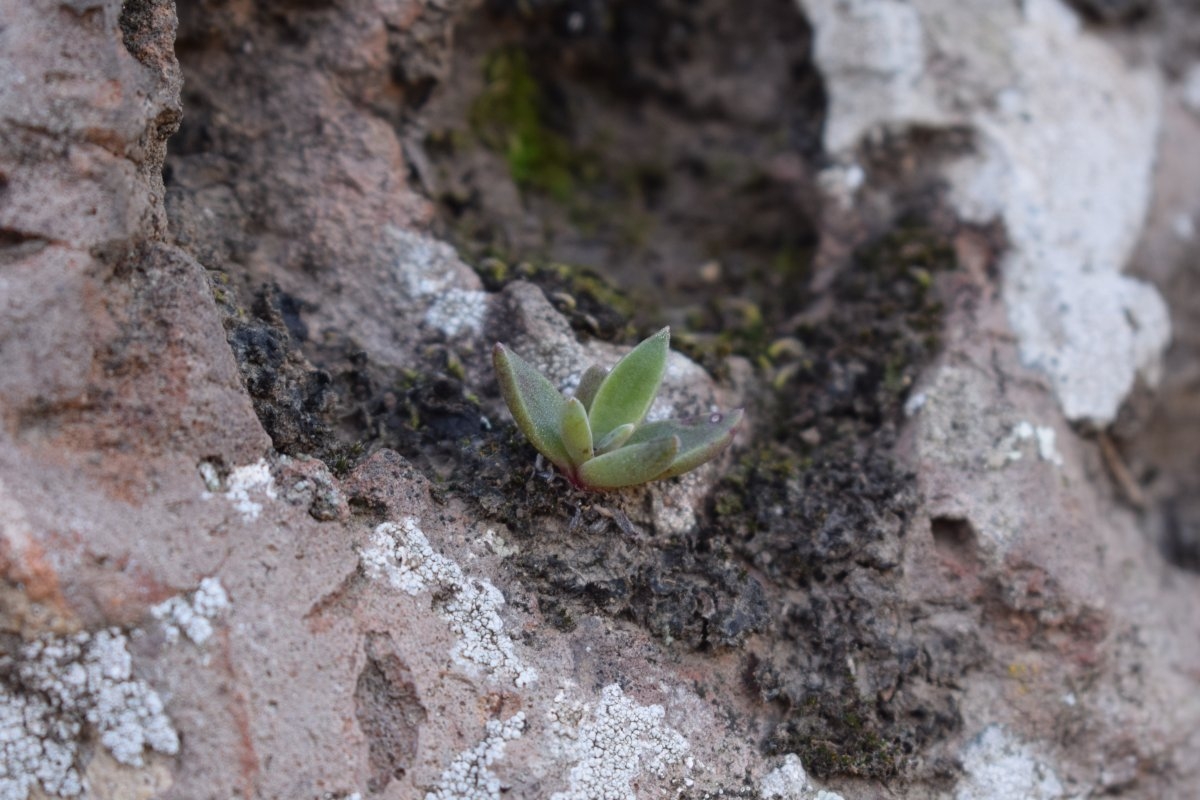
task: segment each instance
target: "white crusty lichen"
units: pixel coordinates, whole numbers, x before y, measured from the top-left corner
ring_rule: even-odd
[[[74,765],[76,752],[75,739],[79,731],[79,721],[59,720],[51,709],[40,697],[15,694],[0,686],[0,800],[24,800],[33,788],[40,785],[44,792],[65,797],[81,794],[82,784]]]
[[[1012,462],[1020,461],[1024,455],[1024,444],[1032,442],[1036,444],[1038,458],[1057,467],[1062,467],[1064,462],[1057,448],[1057,432],[1049,426],[1034,425],[1027,421],[1021,421],[1014,426],[1009,434],[998,444],[988,460],[988,467],[998,469]]]
[[[151,609],[152,616],[162,624],[165,637],[169,644],[177,641],[181,633],[195,644],[200,645],[207,641],[213,631],[212,621],[229,607],[229,598],[219,580],[215,577],[202,579],[198,588],[190,597],[184,596],[173,597]]]
[[[203,461],[198,465],[198,470],[209,494],[220,491],[221,485],[221,480],[219,472],[216,465],[209,461]]]
[[[233,505],[244,521],[249,522],[256,520],[263,509],[262,499],[275,500],[277,496],[276,486],[268,463],[264,458],[254,463],[238,467],[231,471],[224,483],[225,489],[222,496]],[[210,462],[202,462],[198,468],[207,490],[201,495],[206,500],[216,495],[221,487],[221,479],[216,467]]]
[[[781,764],[763,777],[759,784],[759,795],[762,800],[843,800],[841,795],[818,788],[810,781],[800,759],[797,755],[790,753],[785,755]]]
[[[955,800],[1059,800],[1065,796],[1064,788],[1053,770],[1037,756],[1031,746],[1015,741],[999,726],[993,725],[986,728],[962,753],[962,764],[965,775],[955,792]]]
[[[594,709],[580,703],[567,703],[565,693],[559,694],[550,712],[551,734],[573,763],[568,776],[568,789],[552,794],[552,800],[636,800],[632,784],[644,771],[664,778],[668,767],[683,760],[689,749],[689,744],[678,732],[665,724],[665,709],[660,705],[641,706],[626,696],[618,684],[604,687]]]
[[[480,333],[488,310],[489,296],[486,292],[454,288],[450,288],[438,295],[431,303],[424,316],[425,323],[449,336],[455,336],[461,333]]]
[[[257,519],[262,510],[262,504],[254,499],[255,494],[271,500],[276,498],[275,484],[269,466],[265,460],[261,459],[256,463],[236,468],[229,475],[225,495],[246,521],[252,521]]]
[[[454,561],[435,552],[415,518],[409,517],[398,523],[383,523],[376,527],[369,542],[360,552],[360,559],[367,574],[385,577],[392,586],[411,595],[430,592],[438,597],[434,607],[459,638],[452,652],[453,659],[483,668],[487,673],[510,676],[518,687],[527,686],[537,679],[537,671],[523,664],[516,654],[514,643],[505,631],[498,611],[505,603],[503,593],[486,580],[468,577]]]
[[[65,637],[43,637],[21,646],[16,655],[0,661],[0,800],[24,800],[37,785],[46,793],[67,797],[79,795],[84,789],[77,764],[79,739],[89,729],[119,763],[142,767],[145,748],[166,754],[176,754],[180,743],[158,695],[144,682],[134,678],[126,637],[114,628],[93,633],[81,633]]]
[[[457,755],[440,777],[433,791],[427,793],[424,800],[499,800],[503,788],[501,779],[488,768],[504,756],[507,742],[520,738],[525,728],[525,716],[523,712],[518,712],[506,721],[491,720],[486,724],[486,738],[474,747]]]
[[[446,335],[479,334],[482,330],[490,302],[490,295],[478,287],[478,278],[460,259],[453,247],[430,237],[389,225],[385,231],[394,254],[397,274],[408,298],[414,303],[425,308],[423,319],[424,323]]]

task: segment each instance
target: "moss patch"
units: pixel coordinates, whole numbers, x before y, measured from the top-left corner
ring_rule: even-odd
[[[261,423],[279,452],[294,455],[302,453],[321,454],[334,445],[328,419],[335,401],[330,374],[313,366],[294,345],[302,331],[289,329],[285,312],[290,306],[290,299],[275,287],[259,287],[247,308],[239,304],[236,290],[222,273],[213,273],[212,292],[223,315],[226,335],[245,385]]]
[[[821,777],[840,775],[886,779],[905,772],[908,757],[924,745],[956,729],[959,722],[952,691],[937,685],[928,671],[922,634],[895,622],[908,616],[898,592],[905,533],[916,505],[912,476],[897,467],[890,454],[903,416],[903,404],[913,380],[937,350],[942,313],[936,276],[956,266],[947,236],[927,226],[906,223],[860,249],[832,288],[831,312],[819,321],[800,324],[755,355],[775,390],[759,418],[770,421],[760,441],[723,480],[711,500],[713,534],[764,573],[786,601],[775,623],[777,639],[794,643],[763,658],[752,672],[757,691],[782,703],[785,715],[767,744],[773,752],[798,752],[811,773]]]
[[[775,754],[796,753],[808,771],[817,776],[835,775],[884,779],[897,775],[902,768],[904,755],[898,742],[884,738],[877,730],[872,709],[857,696],[831,693],[810,698],[776,730],[769,743],[769,750]]]
[[[577,173],[586,162],[583,154],[576,152],[568,138],[550,126],[550,101],[544,88],[531,72],[528,57],[519,48],[505,47],[490,54],[484,64],[485,88],[472,104],[469,120],[473,133],[488,147],[504,157],[513,181],[523,189],[545,192],[561,202],[569,201]]]
[[[453,351],[431,354],[428,361],[405,370],[378,365],[350,338],[316,344],[309,341],[295,300],[274,286],[262,286],[253,291],[250,304],[241,306],[237,290],[222,273],[210,273],[213,294],[223,315],[226,336],[257,414],[277,451],[289,455],[312,455],[326,462],[335,474],[344,475],[371,452],[383,447],[395,450],[436,476],[453,462],[460,448],[486,433],[478,400],[465,390],[461,363]],[[310,356],[323,366],[314,366]]]
[[[541,263],[526,261],[511,265],[498,258],[490,257],[481,260],[476,268],[487,289],[497,292],[513,280],[525,280],[538,285],[558,311],[566,317],[574,329],[582,333],[605,340],[632,340],[636,333],[632,320],[639,309],[633,298],[613,285],[592,269],[575,265],[556,263]]]
[[[772,752],[799,752],[813,775],[889,779],[906,773],[911,756],[960,725],[954,694],[931,665],[952,658],[954,669],[970,669],[970,647],[951,647],[897,621],[911,616],[898,592],[905,534],[916,505],[912,476],[897,467],[891,456],[909,387],[936,350],[942,313],[937,276],[957,266],[947,236],[928,226],[905,223],[861,248],[832,287],[831,312],[819,322],[796,324],[778,314],[748,315],[719,346],[739,349],[758,364],[760,406],[753,410],[761,435],[717,486],[699,528],[681,537],[638,531],[603,496],[575,491],[547,467],[536,468],[536,453],[505,420],[492,435],[471,440],[459,452],[446,488],[511,528],[519,551],[508,563],[537,594],[552,623],[569,630],[578,616],[598,613],[632,620],[666,641],[697,651],[743,646],[755,632],[774,645],[754,657],[748,674],[755,693],[777,704],[781,720],[763,747]],[[502,284],[513,272],[499,261],[491,280]],[[698,339],[700,353],[716,339]]]
[[[434,179],[429,181],[446,227],[462,250],[477,256],[497,252],[508,262],[588,264],[636,294],[652,294],[651,308],[669,312],[676,327],[703,316],[703,328],[714,331],[719,323],[707,300],[742,295],[769,315],[794,300],[815,241],[811,177],[796,155],[817,155],[824,112],[820,80],[806,53],[811,34],[794,4],[781,0],[746,7],[710,1],[645,4],[631,0],[604,0],[593,4],[495,2],[457,28],[456,74],[470,77],[431,97],[424,141]],[[738,56],[751,47],[757,58]]]

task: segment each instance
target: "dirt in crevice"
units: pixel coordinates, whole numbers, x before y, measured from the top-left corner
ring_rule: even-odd
[[[276,286],[264,285],[252,293],[249,307],[238,305],[223,273],[211,275],[218,306],[224,311],[226,335],[254,407],[276,450],[287,455],[313,455],[326,462],[337,476],[345,475],[369,453],[384,447],[402,454],[440,480],[455,466],[465,441],[480,441],[486,431],[478,401],[463,384],[461,369],[452,350],[430,355],[427,363],[441,365],[443,369],[404,369],[380,365],[351,338],[335,338],[318,343],[311,342],[299,312],[299,301]]]

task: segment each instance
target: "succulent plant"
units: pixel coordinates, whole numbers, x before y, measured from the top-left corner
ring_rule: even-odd
[[[730,443],[743,416],[743,410],[644,423],[664,376],[669,348],[669,328],[664,328],[635,347],[609,371],[594,364],[584,372],[574,396],[567,397],[529,363],[498,342],[492,356],[501,391],[516,424],[537,450],[564,472],[574,486],[590,489],[614,489],[680,475],[714,458]]]

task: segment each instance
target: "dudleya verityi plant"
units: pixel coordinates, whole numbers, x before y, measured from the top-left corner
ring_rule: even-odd
[[[680,475],[714,458],[730,443],[743,416],[743,410],[647,423],[643,422],[658,391],[665,372],[669,346],[669,328],[664,328],[629,352],[609,371],[594,364],[585,371],[573,397],[566,397],[534,367],[498,342],[493,351],[493,360],[502,393],[516,423],[535,448],[559,468],[577,488],[614,489]]]

